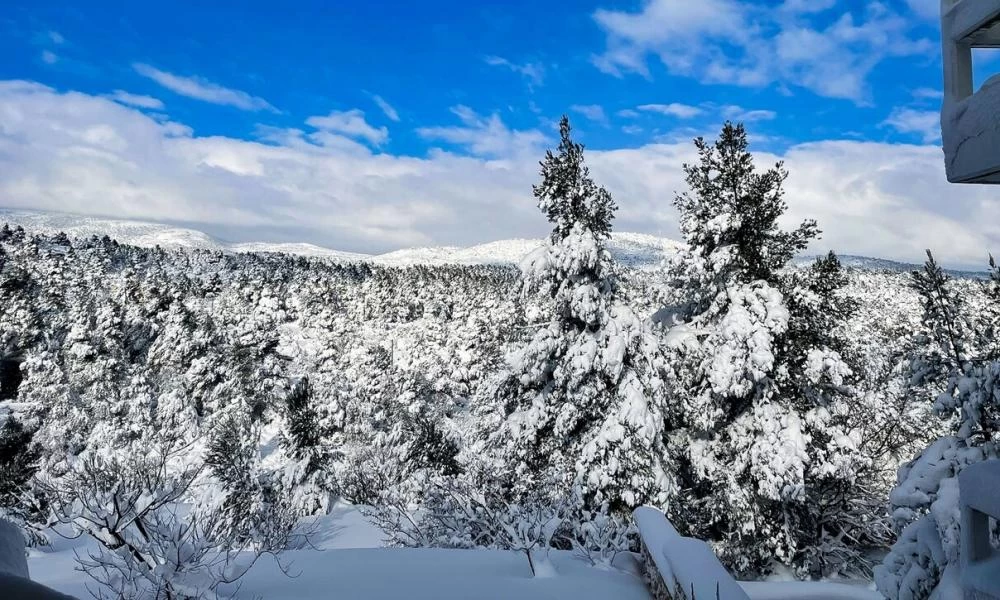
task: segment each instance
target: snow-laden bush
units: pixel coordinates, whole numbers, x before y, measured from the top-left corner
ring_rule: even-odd
[[[375,524],[387,534],[389,543],[408,547],[489,548],[517,551],[525,554],[533,575],[546,576],[555,574],[549,556],[550,549],[557,543],[556,538],[565,536],[565,521],[572,508],[569,499],[553,504],[543,495],[534,495],[516,503],[507,501],[488,488],[482,489],[455,477],[438,477],[423,483],[423,502],[418,506],[409,505],[404,497],[391,492],[383,496],[377,506],[366,511]]]
[[[596,510],[590,511],[581,507],[571,522],[572,535],[571,540],[575,552],[594,566],[605,568],[615,567],[615,560],[620,554],[636,550],[638,545],[638,531],[630,518],[611,513],[606,503]]]
[[[87,452],[73,460],[67,472],[58,477],[43,478],[38,485],[49,503],[54,521],[70,526],[79,535],[87,535],[99,543],[98,549],[77,557],[81,568],[98,584],[92,591],[95,597],[134,600],[164,599],[169,600],[216,598],[219,586],[237,581],[262,555],[280,552],[285,546],[294,521],[287,511],[271,510],[249,514],[234,527],[226,513],[194,503],[205,469],[201,463],[190,460],[189,445],[169,435],[150,437],[128,447]]]
[[[532,492],[512,495],[505,478],[485,463],[471,465],[472,478],[433,476],[411,484],[412,488],[396,487],[384,493],[375,506],[365,510],[376,525],[387,534],[389,544],[411,547],[490,548],[516,551],[525,553],[533,573],[541,575],[549,572],[548,552],[553,548],[572,550],[593,565],[610,568],[619,554],[637,549],[636,531],[630,519],[610,512],[607,504],[593,510],[587,509],[583,491],[578,487],[560,496],[555,496],[544,484]]]

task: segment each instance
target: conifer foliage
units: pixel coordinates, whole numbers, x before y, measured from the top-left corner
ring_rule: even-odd
[[[990,278],[982,285],[985,304],[976,311],[929,252],[923,271],[913,273],[913,284],[922,299],[924,312],[922,325],[909,358],[910,392],[915,401],[931,402],[935,413],[951,425],[951,431],[936,440],[899,470],[898,481],[889,498],[893,521],[899,532],[899,538],[875,574],[879,592],[892,600],[960,597],[959,576],[960,551],[959,536],[958,476],[965,467],[989,459],[1000,458],[1000,338],[997,334],[997,316],[1000,312],[1000,270],[990,257]]]
[[[541,481],[558,481],[564,490],[577,484],[586,500],[597,506],[606,501],[618,509],[627,509],[645,502],[664,502],[671,486],[663,465],[661,445],[665,391],[659,372],[663,365],[651,327],[621,301],[611,258],[606,246],[615,209],[611,195],[593,181],[583,160],[583,146],[573,141],[567,117],[560,122],[560,144],[555,152],[549,151],[541,165],[542,182],[533,188],[539,207],[555,227],[546,245],[523,261],[522,273],[525,290],[542,292],[551,300],[549,312],[538,319],[531,340],[509,356],[509,369],[500,388],[504,396],[498,399],[505,418],[495,441],[504,460],[515,466],[516,487],[523,491]]]
[[[693,535],[717,542],[723,558],[739,573],[761,573],[774,559],[813,575],[838,570],[846,553],[837,540],[848,539],[847,501],[838,510],[820,496],[846,490],[865,460],[858,454],[858,438],[846,427],[852,370],[840,353],[833,332],[837,291],[842,281],[839,264],[831,255],[806,272],[786,273],[787,262],[819,234],[814,221],[806,221],[790,232],[779,229],[778,220],[787,209],[783,186],[788,174],[780,163],[764,172],[756,171],[743,125],[727,123],[714,145],[697,138],[698,163],[684,166],[689,190],[675,199],[688,248],[666,264],[668,307],[662,312],[670,329],[666,337],[677,375],[668,414],[671,452],[680,467],[677,473],[684,493],[671,509],[677,521]]]

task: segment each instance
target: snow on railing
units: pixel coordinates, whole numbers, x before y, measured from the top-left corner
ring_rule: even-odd
[[[29,577],[28,567],[26,558],[24,538],[19,528],[7,520],[0,518],[0,573],[8,574],[26,578]]]
[[[5,519],[0,518],[0,597],[4,600],[77,600],[71,597],[55,591],[30,580],[25,550],[25,543],[23,535],[18,527]]]
[[[991,460],[966,467],[959,475],[961,518],[960,526],[961,546],[962,584],[967,598],[979,600],[993,599],[1000,600],[1000,552],[991,545],[990,518],[1000,521],[1000,460]]]
[[[632,513],[640,537],[643,574],[654,600],[883,600],[877,592],[862,587],[826,582],[738,582],[728,572],[705,542],[680,535],[661,511],[651,507],[640,507]]]

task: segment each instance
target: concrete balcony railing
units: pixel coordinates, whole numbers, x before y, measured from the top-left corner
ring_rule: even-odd
[[[973,74],[972,49],[977,48],[1000,48],[1000,0],[942,0],[942,26],[944,85],[944,98],[941,115],[942,135],[948,181],[955,183],[985,183],[1000,184],[1000,74],[987,80],[978,91],[973,91]]]

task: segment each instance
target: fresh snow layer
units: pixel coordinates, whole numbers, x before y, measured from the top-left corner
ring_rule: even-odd
[[[381,548],[383,535],[353,507],[340,505],[329,514],[304,525],[311,531],[309,543],[316,548],[286,551],[280,559],[288,576],[271,557],[262,558],[237,585],[223,591],[239,598],[260,598],[268,600],[317,600],[336,599],[365,600],[416,600],[519,599],[523,600],[569,598],[576,600],[648,600],[649,596],[630,554],[620,564],[624,570],[597,569],[571,552],[552,551],[551,557],[556,573],[555,577],[533,578],[524,553],[509,551]],[[93,542],[85,539],[68,540],[54,534],[51,547],[30,550],[29,562],[33,580],[81,599],[92,597],[86,587],[94,584],[85,574],[76,570],[75,552],[85,553],[94,549]]]
[[[830,582],[797,581],[785,582],[765,582],[739,582],[742,588],[752,600],[885,600],[878,592],[859,586]]]
[[[344,549],[287,553],[285,560],[290,560],[293,578],[286,577],[272,560],[258,565],[240,582],[239,597],[277,599],[292,598],[306,600],[333,598],[384,600],[417,600],[518,599],[522,600],[568,598],[579,600],[629,599],[648,600],[648,593],[641,579],[634,574],[593,568],[570,552],[553,551],[553,563],[557,573],[555,577],[533,578],[523,553],[494,550],[408,549]]]
[[[643,543],[668,586],[673,579],[686,590],[694,590],[696,598],[727,600],[749,599],[754,600],[881,600],[880,594],[864,586],[832,582],[768,581],[756,582],[737,582],[729,574],[706,543],[697,539],[682,537],[660,510],[649,507],[639,507],[632,514]]]

